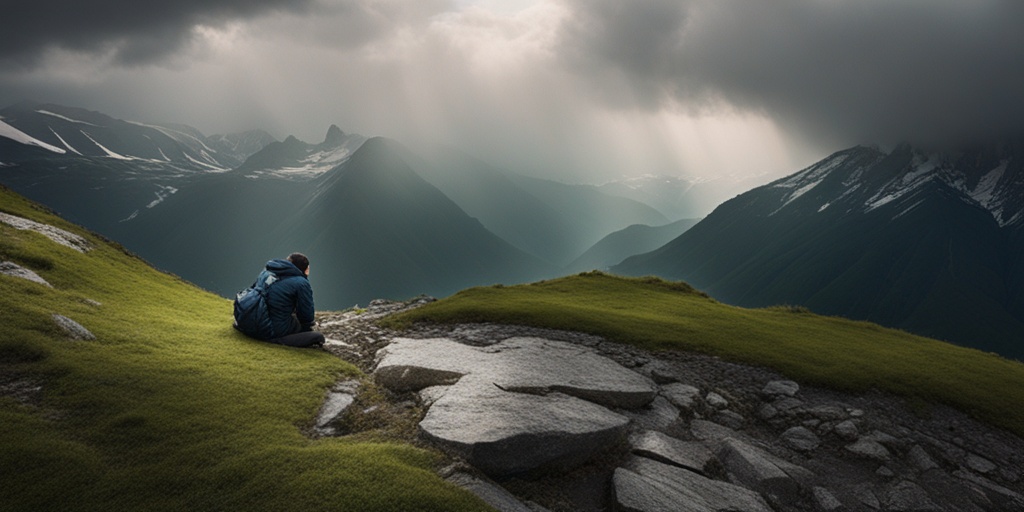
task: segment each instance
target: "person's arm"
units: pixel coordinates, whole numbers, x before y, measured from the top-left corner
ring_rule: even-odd
[[[315,312],[311,285],[307,281],[303,279],[301,284],[298,289],[296,305],[296,316],[302,327],[303,332],[311,330],[314,324],[314,314]]]

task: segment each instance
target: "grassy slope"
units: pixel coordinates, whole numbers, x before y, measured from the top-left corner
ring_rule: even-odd
[[[873,388],[895,393],[917,401],[946,403],[1024,436],[1024,364],[989,354],[865,323],[792,311],[788,308],[746,309],[721,304],[694,291],[685,283],[671,283],[652,278],[630,279],[598,273],[588,273],[550,281],[511,287],[473,288],[393,319],[397,326],[417,321],[514,323],[581,331],[652,349],[685,349],[721,356],[725,359],[770,367],[798,381],[851,391],[861,391]]]
[[[372,438],[307,440],[299,431],[312,422],[326,388],[342,374],[357,374],[357,369],[323,352],[282,347],[248,340],[230,328],[231,303],[157,271],[113,246],[44,211],[0,187],[0,210],[83,234],[97,247],[85,255],[59,245],[38,234],[0,224],[0,261],[11,260],[34,270],[55,286],[53,290],[22,279],[0,276],[0,387],[14,381],[42,384],[41,400],[26,405],[0,392],[0,504],[7,510],[463,510],[487,508],[474,497],[440,480],[431,469],[438,459],[429,452]],[[50,317],[57,312],[78,321],[98,336],[96,341],[68,341]]]

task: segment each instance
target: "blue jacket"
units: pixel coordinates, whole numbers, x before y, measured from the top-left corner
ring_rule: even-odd
[[[292,263],[285,259],[275,259],[267,262],[265,270],[276,275],[278,280],[268,287],[266,300],[275,338],[301,331],[307,331],[311,329],[314,323],[314,306],[312,289],[307,276]],[[294,313],[300,325],[300,329],[296,329],[291,318]]]

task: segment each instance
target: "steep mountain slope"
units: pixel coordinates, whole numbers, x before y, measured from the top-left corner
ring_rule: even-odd
[[[497,168],[454,149],[441,149],[428,154],[414,164],[415,170],[493,232],[522,250],[560,266],[570,262],[607,234],[634,224],[660,225],[669,222],[665,217],[649,206],[633,200],[601,193],[596,187],[568,185],[551,181],[528,178]]]
[[[658,248],[679,236],[697,223],[700,219],[683,219],[666,225],[655,227],[637,224],[610,234],[589,249],[566,268],[567,272],[572,273],[595,269],[604,270],[623,261],[630,256],[649,252]]]
[[[658,250],[628,259],[612,270],[633,275],[650,273],[687,280],[725,302],[748,306],[788,303],[805,305],[817,312],[868,320],[1018,358],[1024,357],[1024,308],[1021,301],[1021,232],[1024,225],[1024,157],[1020,144],[1004,144],[956,153],[925,153],[904,145],[887,154],[872,148],[858,147],[842,151],[798,173],[727,201],[692,229]]]
[[[194,177],[221,172],[240,163],[236,153],[218,151],[218,145],[193,128],[181,125],[146,125],[115,119],[100,113],[77,108],[25,102],[0,110],[0,181],[34,200],[45,203],[75,222],[104,233],[144,211],[156,207]]]
[[[252,179],[245,169],[203,178],[169,199],[159,212],[145,212],[119,228],[113,236],[155,263],[226,296],[248,285],[265,260],[299,250],[310,256],[315,297],[318,307],[335,309],[377,298],[405,298],[422,293],[446,295],[468,286],[501,282],[519,282],[552,275],[555,269],[500,240],[414,172],[408,163],[411,154],[395,142],[377,138],[368,140],[341,165],[310,181],[283,179]]]
[[[36,273],[51,286],[0,272],[0,455],[0,502],[4,511],[190,510],[484,510],[484,504],[435,475],[436,455],[368,432],[362,439],[309,439],[302,431],[313,423],[327,389],[343,376],[359,377],[356,367],[324,352],[285,347],[249,340],[230,327],[231,303],[152,268],[114,244],[47,212],[0,186],[0,263],[17,265]],[[83,237],[82,252],[61,245],[40,233],[11,226],[7,215],[69,232],[70,237]],[[95,339],[73,339],[54,315],[62,315],[88,330]]]

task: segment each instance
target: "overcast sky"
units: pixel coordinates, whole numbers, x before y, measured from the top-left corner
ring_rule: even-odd
[[[522,172],[587,183],[646,173],[706,176],[790,173],[837,150],[861,143],[891,144],[906,140],[934,145],[1024,132],[1024,2],[1017,0],[310,0],[40,0],[4,5],[0,37],[0,107],[25,99],[83,107],[134,121],[187,123],[209,134],[262,127],[280,139],[290,134],[318,143],[332,122],[346,131],[393,137],[408,144],[446,143]]]

